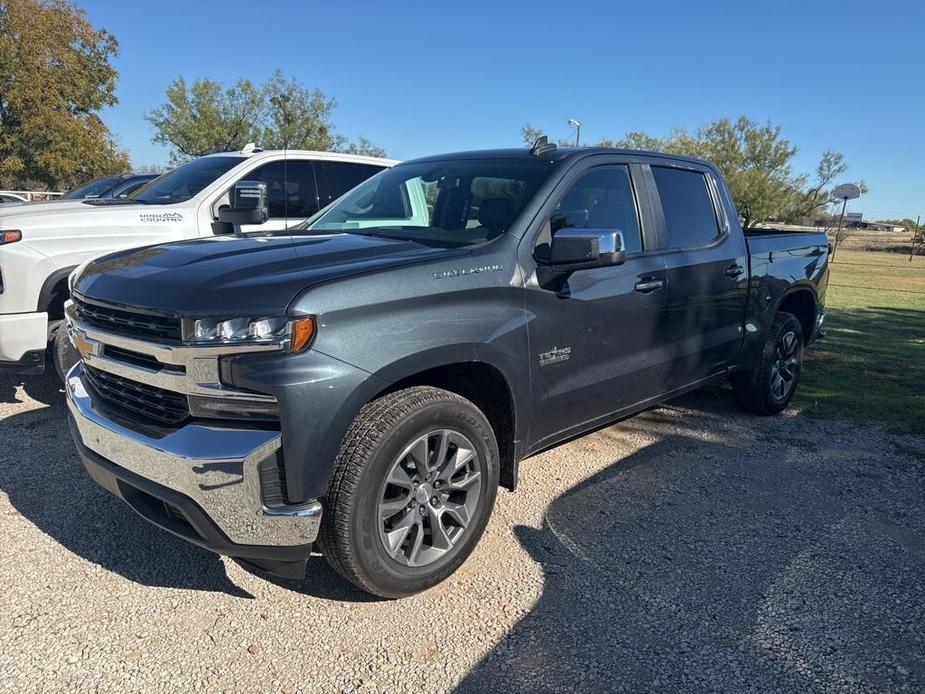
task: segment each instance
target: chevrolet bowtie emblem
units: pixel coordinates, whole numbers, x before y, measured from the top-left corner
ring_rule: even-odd
[[[85,333],[79,330],[74,330],[71,336],[73,345],[80,355],[81,359],[85,359],[89,355],[96,354],[96,346],[100,343],[87,337]]]

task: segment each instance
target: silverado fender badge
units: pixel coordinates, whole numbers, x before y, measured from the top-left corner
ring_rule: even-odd
[[[152,222],[156,223],[161,222],[180,222],[183,218],[180,213],[173,212],[169,213],[140,213],[139,218],[139,222],[146,223]]]
[[[565,361],[570,359],[571,348],[569,347],[558,348],[554,346],[552,349],[546,352],[539,353],[539,364],[541,367],[555,363]]]
[[[491,265],[467,268],[463,268],[432,273],[434,279],[445,279],[449,278],[462,277],[475,274],[501,271],[504,265],[496,264]]]

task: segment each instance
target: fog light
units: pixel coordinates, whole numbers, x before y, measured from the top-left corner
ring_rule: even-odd
[[[268,400],[262,401],[215,397],[188,396],[190,413],[193,417],[227,419],[250,419],[271,421],[279,418],[279,408],[277,400]]]

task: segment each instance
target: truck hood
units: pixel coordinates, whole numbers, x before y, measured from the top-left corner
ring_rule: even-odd
[[[88,206],[83,204],[81,200],[70,200],[54,199],[29,202],[25,202],[7,203],[0,207],[0,217],[7,216],[13,210],[13,206],[16,206],[16,214],[19,215],[35,213],[40,213],[45,210],[55,207],[60,211],[62,209],[73,209]]]
[[[83,200],[62,200],[58,199],[23,203],[8,206],[0,206],[0,217],[4,218],[12,216],[34,216],[39,217],[50,214],[67,212],[72,213],[86,211],[94,211],[146,207],[141,203],[130,205],[124,204],[111,206],[103,205],[86,204]]]
[[[334,234],[321,236],[251,237],[214,237],[138,248],[105,256],[90,263],[76,279],[75,290],[89,299],[192,316],[256,316],[281,314],[301,290],[321,282],[440,257],[462,255],[467,250],[431,248],[414,242],[348,234]]]

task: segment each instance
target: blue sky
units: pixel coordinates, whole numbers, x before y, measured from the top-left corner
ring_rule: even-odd
[[[118,105],[102,115],[136,164],[165,164],[168,150],[151,142],[153,131],[142,115],[163,102],[166,85],[177,76],[232,81],[243,75],[260,82],[277,69],[338,99],[334,119],[338,130],[349,138],[365,135],[399,159],[453,150],[520,145],[519,128],[528,121],[555,137],[569,136],[568,118],[583,122],[582,140],[616,137],[631,129],[663,135],[674,126],[693,127],[718,117],[743,115],[781,125],[785,136],[800,147],[796,168],[810,172],[826,147],[844,152],[850,167],[845,180],[865,179],[872,191],[848,206],[869,218],[925,215],[925,51],[921,42],[925,3],[881,1],[675,2],[480,2],[385,2],[172,2],[143,3],[77,0],[94,24],[105,27],[120,40]]]

